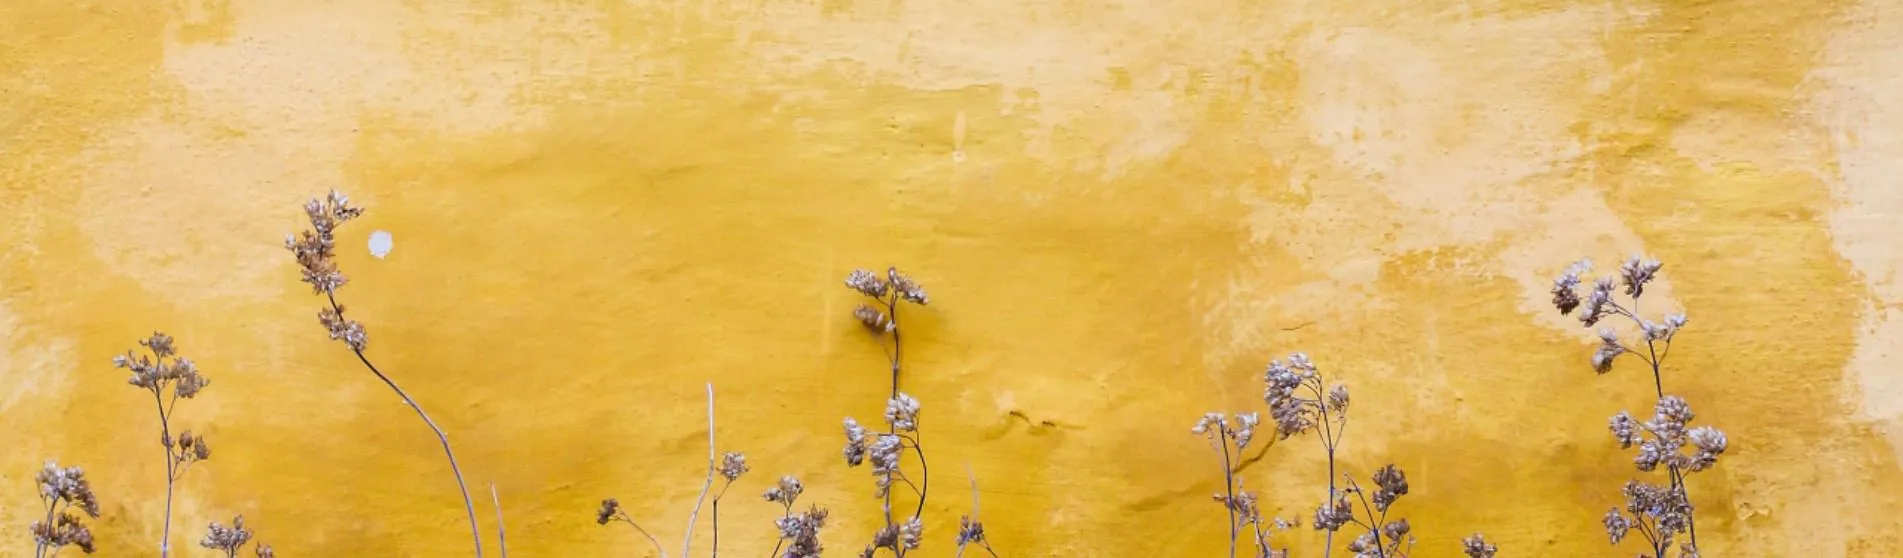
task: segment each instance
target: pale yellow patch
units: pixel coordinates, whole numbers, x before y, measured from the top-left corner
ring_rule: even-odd
[[[1855,268],[1874,298],[1864,306],[1856,347],[1848,366],[1849,375],[1859,380],[1858,394],[1864,419],[1883,423],[1899,458],[1903,458],[1903,338],[1903,253],[1897,246],[1903,234],[1903,148],[1903,107],[1892,93],[1903,80],[1903,16],[1903,1],[1871,0],[1847,16],[1847,22],[1830,41],[1823,64],[1809,76],[1813,90],[1809,117],[1827,132],[1830,147],[1835,151],[1836,174],[1827,178],[1837,203],[1830,213],[1829,222],[1838,251]]]

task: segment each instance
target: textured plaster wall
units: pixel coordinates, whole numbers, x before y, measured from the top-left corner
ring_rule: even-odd
[[[718,383],[722,448],[749,451],[755,471],[724,509],[722,547],[760,554],[770,545],[772,508],[753,497],[778,473],[799,473],[838,520],[825,536],[834,555],[852,555],[873,529],[869,477],[838,460],[840,417],[877,415],[885,389],[881,355],[847,315],[856,298],[838,282],[853,267],[903,266],[933,290],[933,308],[912,314],[910,390],[925,402],[935,489],[926,555],[948,557],[967,465],[980,479],[992,539],[1011,556],[1216,556],[1223,547],[1214,456],[1186,430],[1202,411],[1260,408],[1259,371],[1270,357],[1301,349],[1354,387],[1358,406],[1345,461],[1360,474],[1391,460],[1409,470],[1420,556],[1454,556],[1458,537],[1484,530],[1516,556],[1607,555],[1598,520],[1632,469],[1604,432],[1607,414],[1650,406],[1648,382],[1632,367],[1596,378],[1586,364],[1591,335],[1546,308],[1546,279],[1581,254],[1606,262],[1639,250],[1668,261],[1659,304],[1691,313],[1667,385],[1732,434],[1731,460],[1693,482],[1709,556],[1898,556],[1903,518],[1903,242],[1903,1],[1729,2],[1654,1],[1204,2],[963,1],[388,2],[14,0],[0,3],[0,409],[0,510],[7,556],[25,555],[32,474],[45,456],[88,467],[108,514],[96,527],[104,555],[145,555],[156,544],[163,474],[152,411],[108,359],[157,327],[173,333],[214,383],[178,420],[210,435],[219,452],[182,482],[175,544],[196,542],[205,522],[240,512],[285,556],[464,555],[463,512],[428,432],[315,324],[312,298],[279,243],[305,198],[338,187],[371,210],[342,237],[346,302],[371,330],[371,352],[450,429],[473,483],[501,486],[516,556],[641,555],[638,536],[591,523],[595,502],[615,494],[675,547],[704,467],[703,381]],[[1276,445],[1243,474],[1275,513],[1307,514],[1320,496],[1323,462],[1313,441]],[[369,256],[373,230],[394,238],[387,258]],[[1314,551],[1320,539],[1305,531],[1284,541]]]

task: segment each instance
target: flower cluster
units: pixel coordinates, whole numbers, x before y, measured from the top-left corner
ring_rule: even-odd
[[[818,537],[829,515],[825,509],[813,506],[806,511],[796,514],[791,511],[804,489],[803,484],[795,477],[789,475],[781,478],[778,483],[763,493],[763,499],[782,505],[783,514],[775,523],[779,533],[781,551],[776,549],[773,558],[818,558],[823,550]]]
[[[739,452],[726,452],[718,469],[719,473],[729,484],[750,470],[744,454]]]
[[[1615,546],[1635,529],[1644,535],[1655,556],[1663,558],[1680,534],[1690,534],[1678,551],[1681,558],[1698,556],[1693,508],[1685,484],[1686,475],[1710,469],[1729,446],[1724,432],[1709,426],[1689,426],[1695,415],[1685,399],[1665,393],[1662,375],[1663,364],[1678,333],[1689,323],[1684,313],[1670,314],[1655,322],[1637,313],[1647,285],[1656,280],[1663,263],[1637,256],[1624,261],[1616,275],[1598,278],[1583,298],[1578,290],[1582,275],[1592,267],[1588,260],[1575,263],[1553,282],[1553,304],[1563,315],[1577,312],[1583,326],[1592,327],[1609,317],[1622,317],[1635,325],[1639,333],[1630,343],[1609,326],[1598,329],[1600,343],[1589,359],[1594,371],[1605,375],[1622,356],[1631,355],[1649,365],[1657,398],[1652,419],[1642,422],[1623,410],[1608,420],[1609,431],[1622,448],[1639,448],[1633,462],[1639,471],[1650,472],[1665,468],[1670,482],[1662,486],[1632,480],[1624,486],[1625,509],[1611,508],[1600,522]],[[1629,304],[1618,301],[1615,291],[1629,296]]]
[[[1281,360],[1272,361],[1264,375],[1265,388],[1264,399],[1269,406],[1271,417],[1276,421],[1277,433],[1283,439],[1312,430],[1323,420],[1345,420],[1345,412],[1349,403],[1349,393],[1344,385],[1338,384],[1324,392],[1318,369],[1303,352],[1289,355],[1287,363]]]
[[[150,352],[150,356],[137,354],[132,351],[114,357],[113,363],[116,368],[128,369],[132,374],[128,381],[130,385],[161,393],[169,385],[177,398],[191,399],[210,383],[201,375],[193,362],[186,358],[178,357],[173,338],[161,332],[155,332],[148,338],[137,341]]]
[[[56,552],[63,546],[74,546],[89,554],[95,551],[92,533],[70,509],[76,507],[88,517],[99,518],[100,506],[81,467],[60,467],[55,461],[49,460],[35,477],[40,497],[45,506],[48,521],[36,521],[29,527],[36,544],[36,556],[48,551]]]
[[[253,532],[246,528],[241,515],[234,518],[230,527],[226,527],[214,522],[210,523],[207,533],[199,543],[204,548],[222,551],[227,558],[235,558],[239,550],[253,538]],[[261,546],[259,551],[261,555],[269,551],[265,547]]]
[[[868,330],[878,333],[895,332],[897,325],[895,319],[898,302],[903,301],[922,306],[929,304],[929,297],[923,288],[914,281],[894,268],[888,268],[884,278],[864,269],[852,271],[845,280],[846,286],[877,301],[879,305],[863,304],[854,310],[853,314]]]
[[[284,246],[293,253],[301,270],[303,282],[311,285],[315,294],[327,296],[331,304],[320,311],[318,317],[332,339],[344,342],[355,351],[363,351],[367,345],[367,335],[361,323],[343,317],[344,307],[335,302],[334,292],[348,282],[335,263],[335,230],[343,223],[362,215],[363,209],[350,206],[348,197],[333,190],[324,200],[311,199],[304,206],[311,228],[297,235],[288,235]]]
[[[338,269],[334,261],[335,231],[338,226],[361,215],[364,210],[349,206],[348,196],[332,190],[324,200],[313,199],[308,201],[304,208],[312,227],[298,235],[287,235],[284,246],[293,253],[302,271],[304,282],[311,285],[315,294],[330,294],[347,282],[346,278]]]
[[[1462,540],[1463,548],[1463,553],[1469,558],[1494,558],[1497,548],[1495,545],[1488,543],[1482,535],[1477,533]]]
[[[915,436],[917,432],[920,403],[910,395],[900,393],[888,401],[884,417],[891,431],[886,433],[870,433],[854,418],[847,418],[843,421],[846,444],[842,453],[848,465],[854,467],[869,461],[876,485],[875,495],[882,498],[887,496],[893,484],[899,482],[910,482],[900,467],[901,457],[905,449],[917,449]]]

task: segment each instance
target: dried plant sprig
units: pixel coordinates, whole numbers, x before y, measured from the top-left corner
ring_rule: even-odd
[[[1324,448],[1328,466],[1328,492],[1314,523],[1314,529],[1326,531],[1325,553],[1331,553],[1334,545],[1333,538],[1347,512],[1338,507],[1344,496],[1337,483],[1339,477],[1337,456],[1345,430],[1351,398],[1347,386],[1338,383],[1327,387],[1318,368],[1305,353],[1297,352],[1289,355],[1286,361],[1273,359],[1264,374],[1264,400],[1268,405],[1280,440],[1313,431]]]
[[[335,230],[344,223],[361,216],[364,210],[350,205],[348,197],[336,191],[332,191],[323,200],[311,199],[303,206],[311,228],[296,235],[287,235],[284,246],[292,252],[301,270],[302,281],[312,286],[314,294],[322,295],[328,304],[318,312],[319,322],[328,332],[331,339],[344,342],[362,364],[410,407],[438,438],[449,464],[463,500],[476,557],[483,556],[482,536],[473,502],[447,435],[418,403],[375,365],[366,355],[367,334],[362,324],[345,318],[345,307],[338,302],[335,292],[349,281],[335,263]]]
[[[659,540],[634,520],[621,505],[616,498],[603,499],[596,513],[597,525],[605,525],[611,522],[623,522],[631,526],[639,533],[649,540],[655,549],[659,557],[666,558],[667,554],[665,548],[660,544]]]
[[[956,537],[956,557],[962,558],[967,546],[976,546],[984,550],[993,558],[998,558],[998,554],[991,546],[980,517],[980,501],[978,483],[976,477],[969,464],[967,464],[967,472],[972,494],[972,510],[970,514],[960,518],[960,528]]]
[[[99,518],[100,507],[82,468],[75,466],[62,468],[53,460],[48,460],[35,478],[39,496],[45,508],[45,520],[32,522],[29,529],[35,540],[35,558],[42,558],[55,554],[64,546],[75,546],[88,555],[95,552],[93,534],[77,515],[70,512],[75,507],[90,518]]]
[[[504,516],[498,490],[493,482],[489,486],[495,510],[498,534],[498,550],[502,558],[507,558],[506,533],[506,527],[504,523]]]
[[[1464,555],[1470,558],[1494,558],[1497,551],[1497,547],[1487,542],[1483,535],[1476,533],[1462,540]]]
[[[199,544],[205,548],[221,551],[228,558],[236,558],[241,548],[253,539],[253,532],[246,528],[242,515],[234,517],[230,527],[226,527],[214,522],[210,523],[206,534]],[[261,545],[257,551],[261,556],[272,552],[269,548]]]
[[[1634,341],[1627,341],[1610,326],[1597,329],[1600,341],[1589,362],[1599,375],[1610,372],[1618,359],[1630,354],[1649,365],[1658,401],[1653,419],[1642,424],[1624,411],[1610,418],[1608,427],[1622,448],[1640,447],[1633,463],[1640,471],[1651,472],[1664,465],[1669,481],[1662,487],[1632,480],[1625,487],[1626,516],[1615,507],[1601,521],[1614,545],[1636,528],[1643,534],[1656,557],[1663,558],[1673,547],[1676,535],[1684,532],[1688,540],[1678,547],[1680,557],[1698,556],[1694,511],[1685,481],[1689,474],[1710,469],[1729,446],[1724,432],[1710,426],[1688,427],[1693,416],[1689,405],[1682,398],[1668,395],[1663,388],[1663,367],[1678,333],[1689,323],[1685,313],[1668,314],[1655,323],[1641,314],[1640,305],[1648,284],[1657,279],[1663,263],[1636,255],[1623,262],[1616,275],[1597,279],[1583,298],[1579,292],[1583,274],[1591,270],[1589,259],[1572,264],[1553,282],[1553,303],[1563,316],[1577,312],[1583,327],[1594,327],[1607,318],[1618,317],[1627,319],[1639,329]],[[1623,292],[1629,302],[1621,303],[1615,291]]]
[[[898,316],[900,308],[907,303],[922,306],[929,304],[929,297],[922,287],[894,267],[887,270],[883,277],[863,269],[852,271],[844,282],[847,287],[872,300],[854,309],[853,316],[877,337],[889,360],[891,392],[884,415],[889,429],[883,434],[871,435],[853,418],[845,419],[846,446],[843,455],[849,466],[857,466],[870,459],[875,480],[875,496],[883,500],[884,525],[875,535],[863,554],[868,556],[880,548],[890,549],[899,558],[915,547],[922,536],[922,515],[929,491],[929,471],[918,433],[919,401],[900,391],[903,349],[903,335]],[[893,510],[892,486],[898,483],[911,487],[917,496],[917,507],[909,519],[899,521]],[[920,477],[915,484],[901,469],[901,456],[910,449],[920,462]]]
[[[1229,515],[1229,556],[1236,556],[1238,539],[1245,527],[1253,531],[1256,558],[1270,556],[1277,553],[1268,543],[1271,528],[1261,516],[1256,496],[1242,487],[1242,481],[1234,473],[1243,450],[1249,446],[1253,439],[1255,428],[1259,423],[1259,415],[1255,413],[1237,413],[1232,418],[1219,413],[1212,412],[1204,415],[1191,429],[1191,433],[1208,439],[1221,457],[1224,476],[1224,492],[1213,495],[1213,499],[1224,507]],[[1277,524],[1288,523],[1278,518]]]
[[[708,429],[708,463],[704,482],[684,532],[682,558],[691,558],[691,550],[692,534],[700,512],[713,483],[717,468],[716,462],[714,396],[713,383],[706,384]]]
[[[782,477],[775,486],[771,487],[762,494],[764,500],[782,505],[782,515],[774,522],[779,535],[771,558],[819,558],[823,549],[818,538],[820,530],[824,527],[828,514],[825,509],[814,506],[796,515],[791,511],[804,489],[803,484],[794,476],[788,475]]]
[[[1409,488],[1404,473],[1394,465],[1390,464],[1378,470],[1373,477],[1376,489],[1371,497],[1352,477],[1343,476],[1348,485],[1331,513],[1337,513],[1346,507],[1346,522],[1341,522],[1339,517],[1330,518],[1335,526],[1351,523],[1363,528],[1363,533],[1347,545],[1347,550],[1354,553],[1357,558],[1406,558],[1416,540],[1411,534],[1411,526],[1405,518],[1389,519],[1389,512],[1392,504],[1407,493]],[[1359,503],[1360,514],[1356,513],[1355,503]],[[1349,494],[1356,497],[1352,500],[1348,499]]]
[[[161,332],[154,332],[150,337],[137,341],[147,354],[132,350],[113,358],[114,367],[131,371],[128,384],[152,394],[159,419],[161,444],[166,451],[166,502],[160,546],[161,556],[169,556],[171,519],[176,484],[191,464],[209,459],[211,453],[208,442],[201,436],[196,436],[189,430],[184,430],[174,439],[171,427],[177,402],[181,399],[192,399],[211,383],[199,371],[194,362],[179,355],[174,338]]]
[[[739,452],[725,452],[723,456],[718,472],[724,482],[720,491],[712,499],[712,523],[713,527],[712,556],[718,557],[720,535],[719,524],[721,500],[734,482],[750,470],[744,454]]]

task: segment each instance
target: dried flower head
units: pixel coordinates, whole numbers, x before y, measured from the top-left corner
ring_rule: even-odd
[[[803,492],[803,485],[796,477],[789,475],[782,477],[776,485],[764,492],[763,498],[768,501],[778,503],[790,507]]]
[[[1373,502],[1377,511],[1386,511],[1391,504],[1401,496],[1408,493],[1409,487],[1404,472],[1393,464],[1389,464],[1378,470],[1373,477],[1378,489],[1373,496]]]
[[[905,393],[900,393],[888,401],[885,412],[885,419],[897,432],[913,432],[917,430],[917,423],[920,404],[918,400]]]
[[[1618,545],[1629,532],[1632,526],[1629,520],[1621,514],[1618,508],[1611,508],[1604,517],[1602,523],[1609,536],[1611,544]]]
[[[844,423],[844,429],[847,442],[843,452],[844,457],[849,466],[855,467],[861,464],[866,456],[868,449],[867,431],[853,418],[845,418]]]
[[[1411,531],[1411,525],[1404,517],[1388,523],[1381,528],[1382,535],[1392,540],[1399,541],[1406,537]]]
[[[867,270],[859,269],[850,273],[844,282],[848,287],[870,297],[881,298],[885,296],[889,289],[889,285],[875,274]]]
[[[90,517],[97,518],[100,514],[100,508],[89,482],[85,478],[83,469],[77,466],[60,468],[54,460],[48,460],[36,477],[42,499],[50,504],[58,503],[78,507]]]
[[[1581,301],[1577,292],[1577,288],[1581,280],[1581,274],[1590,269],[1590,261],[1583,260],[1568,267],[1563,274],[1554,280],[1551,291],[1553,305],[1564,315],[1568,314],[1580,305]]]
[[[923,306],[929,304],[929,298],[924,289],[907,276],[901,273],[895,268],[889,268],[887,276],[892,288],[896,291],[900,298],[908,302]]]
[[[202,461],[208,459],[211,453],[208,442],[201,436],[196,436],[189,430],[184,430],[180,434],[177,445],[180,461]]]
[[[787,542],[784,552],[775,558],[819,558],[823,550],[818,538],[828,516],[826,509],[815,506],[799,514],[785,516],[775,521],[782,540]]]
[[[222,526],[215,522],[210,523],[207,533],[199,544],[205,548],[223,551],[228,556],[235,556],[239,549],[251,540],[253,533],[245,527],[242,515],[234,517],[232,524],[229,528]]]
[[[311,228],[298,235],[288,235],[284,246],[293,253],[302,271],[303,281],[313,286],[314,294],[329,294],[345,284],[347,280],[334,263],[335,231],[338,226],[361,215],[363,209],[350,207],[348,197],[333,190],[324,200],[311,200],[304,206]]]
[[[1594,352],[1591,358],[1591,363],[1595,371],[1600,374],[1604,374],[1610,371],[1617,357],[1627,352],[1626,348],[1622,345],[1616,333],[1610,328],[1602,328],[1599,333],[1602,342],[1598,349]]]
[[[90,554],[95,552],[93,535],[87,527],[82,524],[77,516],[63,511],[55,516],[54,523],[50,525],[41,521],[32,522],[29,530],[33,534],[37,548],[56,551],[62,547],[71,545],[80,548],[82,552]]]
[[[259,544],[254,548],[257,558],[275,558],[275,554],[273,548],[269,545]]]
[[[114,367],[130,370],[129,384],[147,390],[161,391],[168,385],[173,386],[173,393],[177,398],[191,399],[210,383],[203,377],[191,360],[177,356],[175,341],[172,337],[161,332],[154,332],[150,338],[139,340],[138,344],[146,348],[151,356],[137,355],[132,351],[113,357]]]
[[[1335,531],[1344,525],[1354,520],[1352,504],[1346,492],[1338,491],[1334,501],[1325,501],[1317,510],[1312,524],[1315,530],[1330,531]]]
[[[1469,558],[1493,558],[1498,550],[1496,546],[1487,542],[1481,534],[1476,533],[1462,540],[1464,554]]]
[[[890,332],[894,329],[895,324],[887,314],[869,305],[862,304],[854,310],[854,317],[871,332],[880,334]]]
[[[1620,275],[1625,294],[1634,298],[1639,298],[1643,293],[1644,286],[1655,278],[1656,274],[1662,267],[1662,263],[1656,260],[1648,260],[1638,256],[1633,256],[1621,266]]]
[[[744,454],[739,452],[726,452],[723,456],[722,462],[719,468],[719,474],[729,482],[732,482],[750,470]]]
[[[1629,448],[1633,445],[1642,441],[1642,437],[1639,433],[1640,427],[1639,423],[1626,412],[1622,411],[1609,419],[1609,428],[1614,437],[1620,444],[1622,449]]]
[[[1287,363],[1280,360],[1272,361],[1264,375],[1265,385],[1264,399],[1270,408],[1271,417],[1276,421],[1278,434],[1284,439],[1294,435],[1307,432],[1314,427],[1322,412],[1321,402],[1314,397],[1304,397],[1299,390],[1306,387],[1316,396],[1320,396],[1320,381],[1318,371],[1304,353],[1291,354]],[[1342,402],[1346,402],[1346,387],[1337,386],[1333,391],[1341,391]]]
[[[956,538],[956,544],[960,546],[971,544],[980,544],[986,542],[983,524],[967,515],[960,518],[960,528]]]
[[[604,525],[613,520],[621,513],[621,507],[617,499],[609,498],[602,501],[597,513],[597,521],[598,525]]]
[[[367,347],[367,333],[362,324],[357,321],[345,319],[342,314],[344,308],[341,304],[320,309],[318,316],[320,323],[327,331],[331,340],[342,341],[353,350],[361,352]]]

